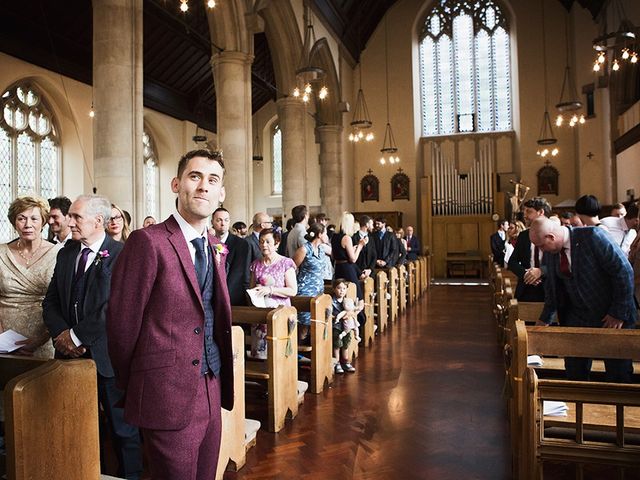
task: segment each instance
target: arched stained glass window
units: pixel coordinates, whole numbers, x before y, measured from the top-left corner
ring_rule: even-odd
[[[491,0],[482,1],[472,0],[437,0],[434,7],[427,13],[420,35],[419,52],[422,119],[422,135],[427,136],[474,132],[504,131],[512,129],[510,40],[508,22],[497,1]]]
[[[7,218],[8,207],[17,196],[31,194],[39,195],[44,198],[52,198],[60,194],[60,159],[61,153],[54,118],[41,93],[34,85],[25,82],[16,85],[4,91],[0,100],[2,114],[0,118],[0,242],[5,242],[15,237],[13,229]]]
[[[147,131],[143,131],[143,138],[144,174],[144,182],[145,216],[152,216],[159,221],[159,170],[157,156],[154,141]]]
[[[282,195],[282,133],[278,125],[276,124],[273,129],[272,134],[272,193],[274,195]]]

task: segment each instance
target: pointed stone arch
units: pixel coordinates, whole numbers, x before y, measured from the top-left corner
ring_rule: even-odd
[[[209,26],[210,37],[213,44],[225,51],[231,51],[242,52],[246,54],[253,54],[253,33],[249,27],[248,20],[252,11],[252,2],[249,0],[227,0],[224,4],[224,8],[207,9],[207,18]]]
[[[311,50],[311,60],[314,65],[323,68],[326,74],[325,84],[329,91],[328,97],[324,100],[320,100],[316,98],[317,126],[328,125],[342,125],[342,116],[338,106],[341,96],[340,84],[335,66],[335,63],[327,39],[323,37],[316,42]]]

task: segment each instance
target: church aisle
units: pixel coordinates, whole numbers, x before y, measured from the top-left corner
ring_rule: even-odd
[[[257,445],[248,452],[246,466],[236,473],[226,472],[224,479],[306,478],[311,479],[486,479],[497,480],[511,478],[506,413],[501,395],[503,376],[502,358],[495,341],[495,330],[488,300],[488,287],[436,286],[403,316],[357,360],[357,373],[337,376],[334,386],[318,396],[307,393],[297,418],[276,435],[262,430],[258,434]],[[246,416],[266,422],[266,408],[255,409],[261,402],[249,398]]]

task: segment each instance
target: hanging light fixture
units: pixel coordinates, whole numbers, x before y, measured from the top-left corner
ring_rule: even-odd
[[[352,120],[350,123],[352,130],[348,138],[350,142],[358,143],[362,141],[367,142],[371,142],[374,138],[373,132],[369,131],[373,124],[371,120],[362,88],[362,66],[360,63],[360,86],[357,94],[355,107]]]
[[[555,156],[559,154],[559,150],[556,146],[552,149],[546,147],[557,144],[557,140],[554,135],[547,106],[548,106],[547,70],[546,51],[546,41],[545,18],[544,0],[541,0],[543,49],[542,47],[543,59],[544,88],[545,100],[545,109],[539,136],[537,142],[540,147],[535,154],[544,158],[549,155]]]
[[[585,118],[584,114],[578,111],[582,108],[582,102],[579,101],[576,91],[575,83],[571,74],[571,70],[569,64],[570,49],[569,48],[569,33],[568,22],[569,16],[567,12],[565,19],[565,32],[566,64],[560,98],[559,102],[555,105],[556,109],[560,112],[556,118],[556,126],[560,127],[565,123],[564,112],[570,117],[568,123],[571,128],[576,125],[585,123]],[[570,112],[574,112],[572,115]]]
[[[189,8],[188,4],[188,0],[180,0],[180,10],[184,13],[186,13],[187,12]]]
[[[296,72],[296,85],[292,93],[293,97],[300,98],[305,104],[310,101],[313,90],[313,86],[322,82],[327,73],[320,67],[312,65],[311,60],[311,49],[316,41],[314,29],[309,10],[309,7],[305,6],[304,14],[304,18],[306,26],[304,40],[300,59]],[[328,95],[328,88],[323,84],[318,91],[318,98],[323,101]]]
[[[383,144],[381,151],[382,155],[379,162],[384,165],[385,163],[394,164],[399,163],[400,159],[396,154],[398,150],[390,123],[389,116],[389,83],[388,60],[388,15],[385,15],[385,74],[386,96],[386,102],[387,120]]]
[[[593,67],[593,72],[599,72],[605,62],[607,54],[610,58],[611,71],[619,71],[622,61],[634,64],[638,62],[638,54],[635,50],[636,34],[637,29],[634,25],[627,17],[623,6],[621,0],[607,0],[600,11],[599,20],[599,35],[593,41],[593,49],[597,52]]]
[[[253,151],[252,160],[260,164],[263,160],[262,150],[261,145],[258,134],[256,132],[256,136],[253,145]]]
[[[93,102],[93,100],[91,106],[88,116],[92,119],[95,117],[95,112]]]

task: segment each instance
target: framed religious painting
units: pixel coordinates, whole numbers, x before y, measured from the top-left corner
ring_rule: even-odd
[[[379,201],[379,181],[377,177],[373,175],[371,170],[369,170],[369,173],[362,178],[360,183],[361,187],[361,202],[370,201]]]
[[[395,174],[391,179],[391,195],[392,201],[397,200],[409,200],[410,188],[409,190],[410,181],[409,177],[404,173],[403,174],[402,169],[398,169],[398,173]]]
[[[538,196],[549,195],[558,195],[559,176],[559,172],[556,168],[549,164],[547,164],[537,171],[538,192]]]

